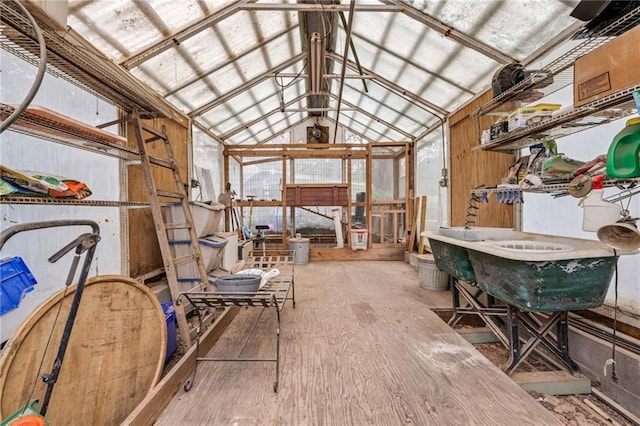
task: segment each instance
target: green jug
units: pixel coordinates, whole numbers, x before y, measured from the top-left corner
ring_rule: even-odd
[[[627,121],[624,129],[619,132],[614,138],[609,148],[606,161],[607,171],[607,175],[611,178],[629,178],[640,177],[640,116]]]

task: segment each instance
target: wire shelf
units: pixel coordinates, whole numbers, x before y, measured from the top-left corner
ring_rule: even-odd
[[[512,152],[546,140],[564,137],[603,124],[632,115],[637,112],[637,107],[633,98],[633,93],[640,90],[640,84],[631,87],[549,119],[528,127],[513,131],[486,144],[479,145],[476,149]]]
[[[567,79],[566,75],[573,75],[572,66],[575,60],[614,38],[611,34],[618,34],[634,27],[640,18],[640,8],[636,8],[589,38],[577,46],[539,70],[535,71],[522,81],[494,98],[472,113],[476,115],[485,115],[495,110],[505,103],[515,100],[524,92],[532,90],[540,90],[546,95],[565,87],[572,83],[572,79]],[[559,83],[554,83],[547,86],[548,78],[558,76]]]
[[[59,198],[43,197],[34,196],[30,197],[18,196],[2,196],[0,199],[0,204],[18,204],[41,205],[67,205],[82,206],[105,207],[125,207],[136,208],[148,207],[151,205],[147,202],[117,201],[91,200],[86,200]]]

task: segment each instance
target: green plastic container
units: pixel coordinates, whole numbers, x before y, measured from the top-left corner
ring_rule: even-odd
[[[10,416],[0,422],[0,426],[9,426],[13,422],[17,420],[22,418],[27,419],[40,419],[37,422],[33,421],[30,422],[26,421],[23,423],[28,424],[44,424],[48,426],[48,422],[40,415],[37,399],[31,399],[28,403],[22,406],[14,413]]]
[[[640,117],[627,120],[625,128],[616,135],[611,144],[608,151],[606,164],[607,168],[607,175],[612,178],[629,178],[640,177]]]

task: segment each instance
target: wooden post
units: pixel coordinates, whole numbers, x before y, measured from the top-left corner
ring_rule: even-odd
[[[287,240],[287,210],[286,195],[287,169],[286,164],[287,160],[287,156],[283,154],[282,161],[282,178],[281,189],[282,211],[282,237],[281,246],[284,250],[288,247]]]
[[[421,214],[420,231],[417,236],[419,243],[418,254],[423,254],[424,246],[424,237],[421,235],[423,231],[424,233],[426,222],[427,199],[427,197],[422,195],[421,200]]]

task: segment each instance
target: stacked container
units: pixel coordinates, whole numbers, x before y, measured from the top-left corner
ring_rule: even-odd
[[[220,231],[222,216],[225,208],[223,204],[213,203],[190,202],[191,213],[194,221],[194,227],[197,235],[205,271],[209,272],[221,266],[222,249],[226,246],[227,240],[213,234]],[[168,230],[170,248],[175,259],[189,254],[191,242],[188,229]],[[193,282],[200,282],[197,263],[193,261],[178,266],[176,271],[182,292],[192,288]],[[187,222],[179,202],[164,207],[165,218],[167,223],[182,223]]]

